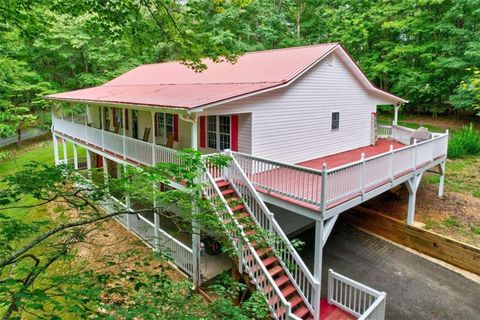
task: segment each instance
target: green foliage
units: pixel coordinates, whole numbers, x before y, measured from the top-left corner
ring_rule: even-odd
[[[453,217],[449,217],[442,221],[443,225],[447,227],[459,227],[460,225],[460,220],[459,222],[458,218]]]
[[[461,158],[467,155],[476,155],[480,153],[480,133],[473,128],[473,124],[469,126],[466,126],[461,130],[457,132],[453,133],[452,137],[449,142],[448,151],[448,156],[453,159]]]

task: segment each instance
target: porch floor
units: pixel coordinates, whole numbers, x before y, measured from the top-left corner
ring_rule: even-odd
[[[360,160],[362,153],[365,153],[366,158],[381,154],[390,151],[390,145],[392,145],[394,149],[398,149],[404,147],[405,145],[399,142],[393,140],[385,139],[378,139],[378,140],[375,146],[368,146],[350,150],[343,152],[323,157],[318,158],[303,162],[297,163],[297,165],[318,170],[322,170],[323,166],[323,163],[326,163],[328,169],[334,168],[353,162]]]
[[[328,303],[327,299],[323,298],[322,298],[320,302],[320,320],[351,320],[356,319],[356,317],[335,306]]]

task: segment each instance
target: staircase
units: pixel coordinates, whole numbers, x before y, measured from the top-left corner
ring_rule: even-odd
[[[286,269],[280,262],[278,257],[275,255],[274,250],[262,237],[258,235],[259,227],[248,211],[246,205],[242,203],[241,197],[229,181],[222,180],[216,182],[217,186],[228,205],[234,215],[234,218],[242,228],[246,236],[247,240],[252,246],[278,288],[279,288],[282,296],[290,303],[291,311],[295,316],[301,319],[313,319],[313,315],[302,298],[301,294],[290,279]],[[279,297],[276,295],[270,298],[269,304],[274,304]],[[266,294],[273,290],[273,287],[268,286],[262,289]],[[280,318],[284,316],[286,309],[282,309],[276,316]],[[254,255],[250,254],[244,259],[248,262],[254,259]],[[221,222],[227,224],[232,224],[232,219],[226,219]],[[250,282],[253,286],[256,279],[251,279]]]
[[[319,319],[320,284],[312,275],[255,189],[238,164],[233,156],[228,167],[219,170],[215,167],[209,167],[206,160],[207,169],[203,178],[204,188],[204,195],[212,203],[225,231],[232,243],[238,258],[238,266],[240,273],[247,277],[251,285],[264,293],[270,309],[272,317],[276,319]]]

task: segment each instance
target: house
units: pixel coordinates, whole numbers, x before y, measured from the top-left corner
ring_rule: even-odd
[[[140,66],[100,86],[52,95],[47,98],[58,102],[52,113],[56,163],[69,161],[65,152],[61,161],[58,152],[58,142],[74,144],[74,166],[78,168],[77,146],[87,149],[86,167],[104,167],[105,176],[120,174],[124,165],[148,166],[161,162],[175,162],[177,150],[189,147],[205,153],[225,152],[233,157],[227,170],[210,170],[204,178],[206,198],[221,198],[226,214],[219,219],[233,219],[239,228],[244,246],[239,246],[239,270],[250,277],[252,285],[265,293],[274,319],[325,319],[338,311],[337,318],[384,319],[386,295],[330,270],[328,279],[322,279],[322,249],[340,213],[401,184],[406,184],[409,191],[408,224],[414,223],[415,195],[423,172],[436,170],[440,176],[439,197],[442,193],[448,138],[448,133],[434,133],[422,142],[411,139],[415,131],[397,125],[398,109],[407,101],[374,86],[340,44],[332,43],[248,53],[239,57],[235,64],[206,62],[208,69],[198,74],[177,61]],[[174,262],[198,283],[203,275],[198,272],[200,238],[195,236],[186,243],[167,233],[161,220],[156,216],[121,219],[124,224],[156,248],[160,237],[171,239]],[[308,269],[286,236],[312,224],[317,228],[314,270]],[[284,240],[273,249],[273,256],[256,249],[244,231],[239,215],[247,218]],[[393,105],[395,116],[392,126],[377,125],[376,112],[377,105]],[[63,103],[77,103],[85,109],[82,116],[65,117],[61,107]],[[243,199],[243,205],[231,206],[227,200],[228,196]],[[328,285],[328,296],[321,299],[321,285]],[[123,204],[129,208],[128,197]],[[172,182],[172,187],[183,187]]]

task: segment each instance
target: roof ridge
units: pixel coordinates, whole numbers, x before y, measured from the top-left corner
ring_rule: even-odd
[[[224,85],[247,84],[279,84],[289,81],[286,79],[281,80],[283,81],[266,81],[244,82],[207,82],[201,83],[203,82],[193,83],[167,83],[145,84],[118,84],[108,85],[108,83],[100,86],[105,87],[120,87],[122,86],[127,87],[140,86],[144,87],[149,86],[159,86],[163,85],[168,86],[193,85]]]
[[[339,42],[329,42],[327,43],[321,43],[306,45],[290,47],[278,48],[276,48],[261,50],[244,52],[239,54],[239,56],[245,55],[249,55],[262,53],[276,51],[286,51],[304,48],[315,47],[330,46],[334,46],[339,45]],[[153,63],[142,64],[134,68],[139,68],[141,67],[154,65],[167,64],[178,63],[183,64],[183,60],[172,60],[170,61],[157,62]],[[208,58],[202,58],[202,60],[206,59],[210,59]],[[185,67],[187,67],[188,68],[189,67],[185,65]]]

